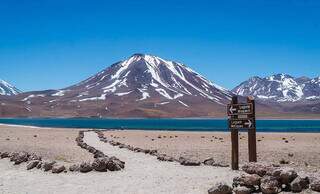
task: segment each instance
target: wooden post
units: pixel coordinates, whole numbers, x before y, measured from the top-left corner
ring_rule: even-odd
[[[247,96],[247,102],[252,104],[253,108],[253,114],[248,116],[252,118],[253,118],[253,124],[254,128],[248,129],[248,142],[249,158],[249,162],[257,162],[257,158],[256,143],[256,131],[255,114],[255,103],[254,98],[249,96],[248,98]]]
[[[232,170],[238,170],[239,168],[239,146],[238,133],[238,129],[233,129],[231,130],[231,134],[232,152]],[[238,102],[238,98],[237,96],[233,96],[232,99],[232,104],[237,104]],[[231,118],[237,118],[237,116],[231,116]]]

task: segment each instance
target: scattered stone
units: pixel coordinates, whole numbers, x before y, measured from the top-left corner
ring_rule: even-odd
[[[299,176],[297,177],[291,182],[290,187],[293,192],[301,192],[302,190],[307,188],[309,183],[309,178],[307,177],[303,177],[303,178]]]
[[[289,157],[293,157],[295,155],[293,153],[289,153],[288,155]]]
[[[233,189],[234,193],[237,194],[251,194],[252,193],[252,189],[250,188],[239,186],[241,187],[237,187]]]
[[[212,166],[216,163],[215,162],[214,158],[210,157],[212,158],[208,158],[204,160],[203,164]]]
[[[289,161],[284,159],[283,157],[279,162],[281,164],[289,164],[290,162]]]
[[[36,138],[38,136],[36,135],[32,136]]]
[[[47,171],[52,170],[53,166],[56,162],[54,161],[50,161],[52,162],[44,162],[42,166],[42,168],[45,170],[43,171]]]
[[[286,185],[291,183],[298,175],[297,174],[293,169],[285,168],[286,169],[282,169],[280,175],[280,181],[282,184],[286,184]]]
[[[268,172],[266,171],[270,171],[274,169],[275,168],[271,165],[260,163],[248,163],[242,166],[242,170],[249,174],[256,174],[262,177]]]
[[[266,176],[261,179],[261,189],[262,193],[267,194],[278,194],[276,193],[280,192],[279,183],[275,177],[267,176]]]
[[[0,156],[2,160],[4,158],[8,158],[10,156],[9,152],[2,152]]]
[[[259,175],[255,174],[244,174],[239,177],[235,177],[233,180],[233,186],[237,187],[238,186],[242,186],[251,187],[258,186],[260,185],[261,177]]]
[[[92,171],[92,167],[90,163],[84,162],[82,163],[81,163],[79,168],[80,172],[85,173]]]
[[[317,179],[313,181],[312,182],[310,185],[311,190],[315,191],[320,192],[320,179]]]
[[[42,166],[42,162],[40,160],[38,164],[36,167],[38,169],[40,169]]]
[[[187,159],[183,158],[185,159],[179,159],[181,165],[188,166],[200,166],[201,163],[198,161],[191,159]]]
[[[228,185],[224,183],[218,183],[208,190],[208,194],[232,194],[232,188]]]
[[[96,158],[92,164],[92,168],[97,171],[102,172],[106,172],[107,170],[107,164],[109,161],[109,159],[105,157],[103,158]]]
[[[28,169],[26,170],[30,170],[36,167],[38,166],[36,165],[38,165],[40,161],[38,160],[33,160],[28,163],[26,168]]]
[[[80,169],[80,168],[78,164],[74,164],[69,167],[69,171],[73,172],[81,170]]]
[[[11,161],[13,161],[15,165],[18,165],[24,162],[27,162],[28,160],[28,153],[24,152],[19,152],[19,153],[12,156]]]
[[[62,172],[67,169],[65,167],[64,165],[56,165],[58,166],[53,166],[52,171],[52,173],[56,173],[57,174]]]

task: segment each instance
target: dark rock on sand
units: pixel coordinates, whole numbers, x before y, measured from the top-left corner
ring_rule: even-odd
[[[107,164],[109,161],[109,159],[105,157],[100,157],[102,158],[97,158],[93,161],[92,166],[93,169],[100,172],[104,172],[107,171]]]
[[[40,169],[42,166],[42,162],[40,160],[36,167],[38,169]]]
[[[216,163],[215,162],[214,158],[210,157],[212,158],[205,159],[203,163],[203,164],[212,166]]]
[[[291,183],[298,175],[297,176],[297,171],[296,173],[293,169],[287,168],[283,168],[285,169],[281,169],[280,177],[280,181],[282,184],[286,184],[286,185]]]
[[[280,191],[279,184],[278,180],[274,177],[268,176],[266,176],[261,179],[261,189],[262,193],[267,194],[276,194]]]
[[[208,194],[232,194],[232,188],[226,184],[222,183],[218,183],[208,190]]]
[[[191,159],[179,159],[181,165],[188,166],[200,166],[201,163],[198,161]]]
[[[299,176],[297,177],[291,182],[290,187],[293,192],[301,192],[302,190],[307,188],[309,183],[309,178],[307,177],[301,177]]]
[[[248,163],[242,166],[242,170],[249,174],[256,174],[262,177],[263,176],[269,171],[270,171],[276,168],[271,165],[269,165],[261,163]]]
[[[48,171],[52,169],[54,164],[57,162],[53,161],[50,161],[52,162],[44,162],[42,166],[42,168],[45,170],[43,171]]]
[[[78,164],[74,164],[69,167],[69,171],[73,172],[78,171],[79,171],[80,167]]]
[[[233,180],[233,183],[235,187],[238,186],[242,186],[251,187],[258,186],[260,185],[261,177],[259,175],[253,174],[244,174],[239,177],[235,177]]]
[[[92,167],[90,163],[84,162],[82,163],[81,163],[79,168],[80,172],[85,173],[92,171],[93,168]]]
[[[314,191],[320,192],[320,179],[317,179],[313,180],[311,184],[310,183],[310,188]]]
[[[28,153],[24,152],[19,152],[19,153],[12,156],[12,160],[16,166],[17,165],[18,165],[24,162],[27,162],[28,160]]]
[[[57,166],[53,166],[52,169],[52,173],[60,173],[64,171],[65,170],[66,170],[65,166],[63,165],[55,165]]]
[[[34,160],[30,161],[27,165],[27,170],[30,170],[34,168],[38,165],[40,161],[38,160]]]
[[[111,157],[107,163],[107,169],[111,171],[118,171],[124,168],[125,166],[125,162],[122,161],[115,157]]]
[[[8,158],[10,156],[9,152],[2,152],[0,156],[2,160],[4,158]]]
[[[239,186],[241,187],[237,187],[233,189],[233,192],[236,194],[251,194],[253,192],[251,188],[246,188],[248,187]]]

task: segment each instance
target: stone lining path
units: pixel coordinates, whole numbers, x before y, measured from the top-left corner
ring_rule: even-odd
[[[7,159],[0,161],[0,193],[8,193],[12,194],[19,193],[31,193],[35,194],[52,193],[66,193],[70,194],[77,193],[115,193],[119,194],[124,193],[146,194],[153,193],[166,193],[178,194],[183,193],[198,194],[206,194],[208,189],[216,183],[223,181],[231,184],[233,177],[237,176],[238,172],[233,172],[228,168],[224,168],[208,166],[194,166],[196,167],[183,166],[177,163],[169,162],[164,162],[158,161],[155,157],[141,153],[137,153],[124,149],[120,149],[109,144],[101,142],[95,132],[85,132],[84,141],[89,145],[94,147],[109,155],[115,156],[126,162],[125,170],[107,173],[92,172],[87,174],[76,173],[58,174],[46,173],[35,170],[27,171],[25,165],[12,166]]]

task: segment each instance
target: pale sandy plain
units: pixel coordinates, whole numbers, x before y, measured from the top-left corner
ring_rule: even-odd
[[[26,171],[25,165],[14,166],[6,159],[0,160],[0,193],[83,193],[191,193],[205,193],[214,183],[222,181],[231,183],[232,179],[240,173],[229,168],[213,167],[209,166],[189,167],[182,166],[177,163],[161,162],[152,156],[141,153],[136,153],[100,142],[95,132],[86,132],[84,141],[102,151],[109,156],[115,156],[126,162],[125,170],[117,172],[108,172],[104,173],[92,172],[85,174],[78,173],[54,174],[37,170]],[[187,132],[135,131],[105,131],[106,137],[113,138],[117,141],[144,148],[155,148],[162,152],[176,157],[183,156],[191,157],[201,160],[208,157],[214,157],[216,161],[228,163],[230,156],[230,148],[229,133],[206,132],[202,133]],[[0,126],[0,151],[24,151],[35,152],[47,159],[52,159],[70,164],[83,161],[92,160],[92,155],[81,149],[76,145],[74,140],[78,133],[78,129],[57,129],[8,126]],[[310,171],[316,171],[319,167],[320,134],[295,134],[258,134],[258,139],[263,139],[258,144],[259,159],[277,163],[280,158],[284,157],[295,163],[291,165]],[[240,139],[241,151],[241,162],[246,161],[246,139],[244,132]],[[293,153],[293,157],[289,157],[288,153]],[[288,143],[284,142],[282,138],[286,138]],[[308,163],[307,167],[304,162]]]

